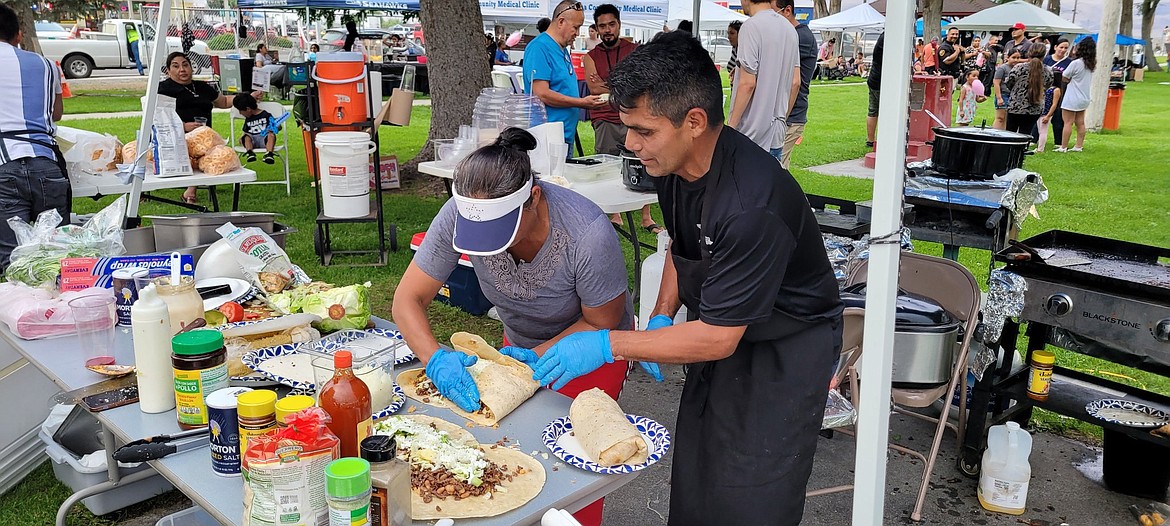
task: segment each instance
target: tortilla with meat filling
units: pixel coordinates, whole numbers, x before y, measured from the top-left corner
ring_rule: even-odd
[[[452,336],[452,344],[457,350],[479,357],[479,361],[468,369],[477,384],[481,400],[481,409],[473,413],[468,413],[440,395],[425,373],[425,369],[421,368],[404,371],[398,375],[397,381],[409,398],[437,407],[446,408],[476,423],[487,426],[495,425],[535,393],[540,385],[531,379],[532,370],[517,360],[501,354],[479,337],[466,333],[457,333]]]
[[[640,432],[630,423],[621,407],[607,394],[599,388],[594,388],[577,395],[570,408],[570,416],[573,426],[573,433],[591,460],[606,467],[622,464],[636,465],[645,462],[648,457],[648,447]]]

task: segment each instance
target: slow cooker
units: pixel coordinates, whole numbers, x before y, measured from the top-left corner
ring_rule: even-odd
[[[892,386],[902,388],[931,388],[943,385],[950,381],[959,340],[960,323],[937,302],[929,298],[899,290],[896,301],[895,329]],[[865,307],[865,283],[859,283],[840,293],[846,307]]]
[[[650,177],[646,172],[643,163],[635,154],[628,150],[621,148],[620,152],[623,164],[622,171],[623,184],[631,190],[641,192],[650,192],[657,191]]]
[[[933,127],[935,136],[931,158],[934,169],[945,176],[956,178],[982,180],[990,180],[1022,165],[1031,136],[1008,131],[982,127]]]

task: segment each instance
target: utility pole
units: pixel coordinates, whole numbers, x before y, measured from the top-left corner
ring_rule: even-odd
[[[1071,20],[1074,24],[1076,20],[1077,8],[1079,1],[1080,0],[1074,0],[1074,2]]]

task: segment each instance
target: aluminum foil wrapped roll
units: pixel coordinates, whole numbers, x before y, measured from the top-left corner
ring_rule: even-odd
[[[1000,338],[1004,324],[1007,318],[1021,316],[1024,305],[1024,295],[1027,289],[1026,281],[1017,274],[1001,269],[990,272],[988,293],[983,309],[983,316],[985,327],[983,335],[983,342],[990,344],[996,343]]]
[[[850,401],[836,390],[829,390],[822,423],[822,429],[831,429],[848,426],[855,423],[857,414],[855,409]]]
[[[1003,179],[1009,181],[1008,189],[1004,191],[1000,201],[1001,205],[1011,211],[1016,225],[1021,225],[1026,217],[1030,214],[1035,215],[1035,206],[1044,203],[1048,198],[1048,191],[1040,175],[1020,169],[1014,169],[1003,176]]]
[[[848,274],[848,270],[847,265],[849,256],[853,249],[854,240],[844,237],[831,234],[822,234],[825,248],[828,259],[838,282],[839,288],[843,286],[845,280]]]

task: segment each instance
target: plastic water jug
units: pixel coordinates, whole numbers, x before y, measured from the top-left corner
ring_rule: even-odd
[[[641,269],[640,297],[638,315],[638,330],[644,330],[650,318],[656,304],[670,241],[669,233],[662,231],[657,234],[657,251],[649,256],[643,261]],[[685,322],[687,318],[687,308],[683,306],[676,315],[674,320],[675,324]]]
[[[1026,503],[1031,470],[1028,458],[1030,454],[1033,438],[1015,422],[990,427],[987,448],[983,455],[980,480],[978,488],[978,499],[982,506],[991,511],[1017,515],[1022,514],[1026,509]]]

